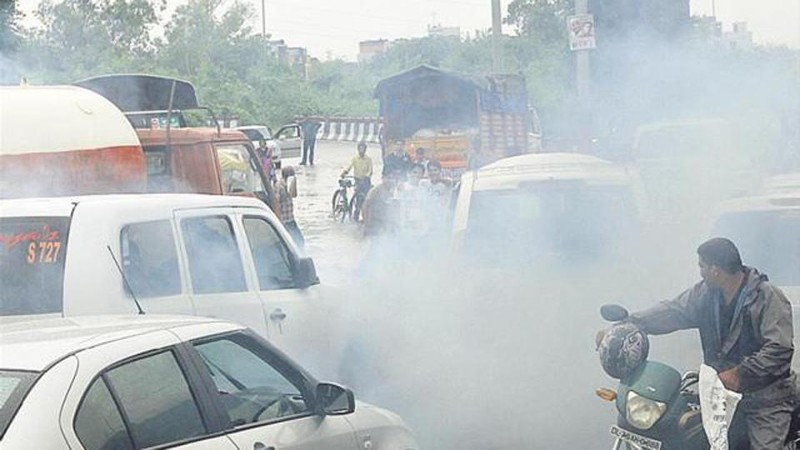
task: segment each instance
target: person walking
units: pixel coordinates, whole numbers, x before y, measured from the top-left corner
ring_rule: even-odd
[[[310,117],[305,116],[300,123],[300,128],[302,140],[302,160],[300,165],[314,165],[314,155],[317,132],[321,126],[320,122]]]

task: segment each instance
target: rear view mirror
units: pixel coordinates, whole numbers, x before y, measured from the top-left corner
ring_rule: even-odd
[[[317,275],[313,259],[309,257],[301,257],[297,259],[296,268],[297,285],[301,288],[304,288],[321,283]]]
[[[626,319],[629,314],[626,308],[620,305],[614,304],[607,304],[600,307],[601,316],[606,320],[612,322],[618,322]]]
[[[355,401],[354,394],[351,390],[332,383],[321,383],[316,386],[315,395],[318,413],[325,415],[344,415],[349,414],[355,411]]]

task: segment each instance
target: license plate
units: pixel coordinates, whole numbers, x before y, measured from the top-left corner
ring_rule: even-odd
[[[660,450],[662,445],[660,441],[648,438],[612,425],[610,431],[611,435],[624,441],[630,443],[643,450]]]

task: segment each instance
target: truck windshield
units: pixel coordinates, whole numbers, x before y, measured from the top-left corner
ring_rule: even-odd
[[[472,196],[464,245],[467,256],[485,262],[498,263],[541,262],[553,259],[575,262],[596,260],[638,229],[636,210],[632,193],[626,187],[591,187],[583,184],[540,183],[527,187],[516,189],[477,191]]]
[[[747,211],[723,214],[718,220],[714,228],[714,235],[728,237],[739,247],[744,263],[750,265],[767,274],[771,282],[779,286],[800,286],[800,216],[800,210],[774,210],[770,211]]]
[[[2,440],[7,428],[24,398],[37,376],[37,372],[27,372],[12,370],[0,370],[0,440]]]
[[[30,388],[37,375],[35,372],[0,370],[0,441],[22,401],[25,395]]]
[[[0,270],[0,315],[17,315],[62,312],[64,271],[69,222],[69,217],[26,217],[24,218],[7,218],[0,220],[0,266],[4,270]]]

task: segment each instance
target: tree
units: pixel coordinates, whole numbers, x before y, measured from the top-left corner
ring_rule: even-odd
[[[18,9],[16,0],[5,0],[0,3],[0,54],[6,54],[15,52],[19,46],[21,41],[20,31],[18,21],[22,15]]]
[[[41,28],[30,31],[27,36],[24,61],[27,66],[35,70],[45,82],[71,82],[77,79],[106,72],[128,71],[133,68],[141,69],[152,66],[152,56],[156,45],[154,31],[158,23],[158,12],[164,9],[166,0],[65,0],[57,2],[46,0],[40,4],[35,13],[42,24]]]

